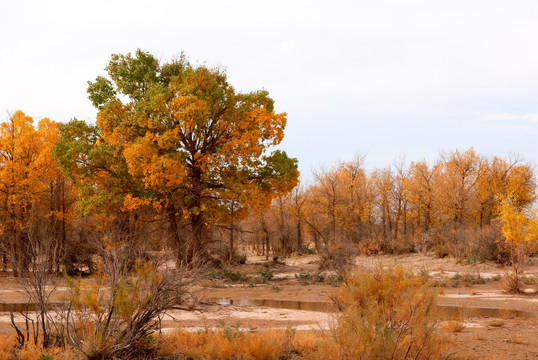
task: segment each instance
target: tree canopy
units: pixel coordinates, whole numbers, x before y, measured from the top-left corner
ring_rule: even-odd
[[[288,192],[298,183],[297,161],[275,147],[283,140],[287,114],[274,112],[274,103],[267,91],[238,92],[228,83],[226,72],[218,68],[192,65],[183,55],[164,64],[147,52],[138,49],[135,54],[114,54],[106,69],[108,77],[100,76],[88,84],[89,99],[99,111],[95,127],[76,119],[60,127],[60,139],[55,148],[55,156],[67,175],[78,188],[82,206],[86,211],[101,211],[112,208],[123,213],[151,206],[167,216],[170,234],[176,245],[180,259],[204,258],[208,240],[208,228],[233,206],[236,210],[267,206],[275,196]],[[186,221],[190,230],[189,238],[181,238],[178,229],[181,221]]]

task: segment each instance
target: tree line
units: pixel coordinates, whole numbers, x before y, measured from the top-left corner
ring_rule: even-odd
[[[441,256],[451,255],[472,260],[502,260],[507,258],[500,220],[503,201],[509,204],[514,212],[521,213],[530,211],[535,201],[536,180],[533,167],[518,156],[499,157],[478,155],[473,148],[466,150],[441,153],[436,161],[430,163],[424,160],[407,163],[402,159],[397,160],[390,167],[365,171],[365,156],[358,156],[354,159],[314,172],[314,180],[308,185],[301,185],[285,196],[278,196],[273,202],[269,210],[247,220],[244,225],[249,231],[245,233],[245,243],[264,254],[288,255],[292,252],[307,252],[312,249],[331,251],[337,249],[350,253],[394,253],[424,251],[434,251]]]
[[[507,257],[499,242],[503,235],[498,221],[500,205],[508,199],[516,212],[528,211],[535,199],[536,180],[532,166],[518,157],[482,157],[472,149],[442,153],[435,162],[398,160],[390,167],[366,171],[364,156],[316,171],[310,184],[299,184],[298,161],[277,148],[284,136],[287,114],[275,112],[274,102],[266,91],[238,92],[228,82],[226,72],[221,69],[192,65],[183,55],[164,63],[142,49],[133,54],[113,54],[105,74],[88,83],[88,96],[98,111],[95,124],[76,119],[61,124],[44,118],[37,124],[21,111],[14,112],[0,127],[0,247],[3,271],[11,268],[16,277],[39,263],[47,263],[49,272],[57,273],[64,269],[92,271],[104,240],[127,244],[142,257],[162,250],[174,253],[176,262],[192,265],[238,260],[245,246],[266,255],[288,256],[292,253],[342,250],[348,253],[399,252],[434,250],[440,255],[473,256],[483,258]]]

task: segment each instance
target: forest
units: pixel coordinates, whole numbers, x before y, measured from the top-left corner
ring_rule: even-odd
[[[244,93],[235,91],[223,69],[191,64],[184,54],[164,63],[142,49],[133,54],[114,54],[105,69],[106,74],[88,82],[88,97],[98,111],[96,123],[75,119],[63,124],[44,117],[38,122],[22,111],[15,111],[0,126],[0,248],[3,272],[17,278],[40,305],[37,329],[14,324],[20,349],[29,344],[30,335],[45,348],[53,346],[77,348],[89,359],[136,357],[147,338],[158,326],[155,319],[172,306],[189,303],[190,288],[202,272],[247,262],[247,253],[261,256],[274,265],[291,256],[320,255],[322,266],[344,278],[351,273],[356,255],[431,253],[440,258],[450,257],[469,263],[492,261],[514,269],[513,292],[521,291],[518,276],[526,260],[537,252],[538,224],[535,217],[536,181],[535,170],[531,163],[516,155],[483,155],[470,148],[439,153],[435,161],[398,157],[384,168],[368,169],[366,154],[315,170],[301,182],[297,160],[280,149],[288,114],[275,112],[274,101],[265,90]],[[429,312],[412,325],[420,345],[414,345],[411,334],[405,339],[407,354],[402,343],[394,342],[393,358],[421,358],[420,349],[424,348],[424,359],[443,353],[447,344],[424,338],[431,319]],[[72,288],[71,307],[60,321],[50,316],[48,292],[43,285],[54,279],[65,277]],[[402,286],[404,298],[423,293],[419,306],[428,306],[435,298],[412,276],[402,270],[378,274],[388,288]],[[313,346],[330,354],[334,345],[347,350],[353,326],[347,323],[340,330],[339,343]],[[338,299],[347,317],[360,312],[343,289]],[[362,291],[376,297],[375,288],[366,288],[370,280],[362,277]],[[173,273],[166,275],[158,270],[162,264],[172,264]],[[89,334],[94,341],[92,349],[85,346]],[[357,343],[347,358],[356,358]],[[92,285],[83,284],[85,278],[92,278]],[[103,288],[110,294],[101,298]],[[315,341],[305,336],[299,341]],[[235,335],[225,336],[231,342]]]

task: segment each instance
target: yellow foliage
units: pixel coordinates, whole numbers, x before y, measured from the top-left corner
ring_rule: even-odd
[[[335,299],[339,311],[330,336],[320,346],[321,358],[332,359],[383,359],[387,358],[416,359],[438,358],[446,352],[449,344],[446,339],[438,333],[436,328],[437,320],[435,312],[435,293],[422,278],[417,278],[400,268],[385,271],[378,267],[372,274],[364,273],[355,273],[346,277],[344,284],[337,292]]]
[[[534,248],[536,246],[538,239],[538,225],[537,220],[533,218],[528,214],[518,208],[514,202],[514,196],[504,196],[500,198],[500,203],[498,208],[498,212],[502,225],[502,232],[508,246],[513,247],[518,247],[524,245],[528,245]]]
[[[166,356],[176,356],[180,355],[185,358],[234,360],[239,359],[287,359],[293,354],[299,358],[314,359],[320,337],[319,333],[305,332],[297,332],[293,330],[287,330],[283,331],[273,330],[252,333],[244,331],[225,329],[216,331],[208,330],[194,333],[181,331],[163,337],[160,343],[159,352]]]

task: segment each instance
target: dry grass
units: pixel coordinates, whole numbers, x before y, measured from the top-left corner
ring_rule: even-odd
[[[494,319],[496,320],[489,321],[487,324],[492,327],[502,327],[504,325],[504,321],[500,319]]]
[[[16,343],[15,336],[0,336],[0,360],[8,360],[13,358],[13,352],[15,344]]]
[[[510,336],[507,338],[508,342],[516,344],[523,344],[525,340],[525,339],[522,335],[518,333],[519,334],[517,334]]]
[[[54,348],[44,349],[39,343],[37,346],[32,343],[28,343],[21,349],[18,348],[16,339],[14,335],[2,335],[0,338],[0,360],[11,360],[15,359],[20,360],[32,360],[55,359],[74,359],[76,356],[72,350],[67,350],[56,347]]]
[[[165,356],[185,358],[208,359],[289,359],[293,356],[297,358],[313,358],[319,342],[318,333],[298,333],[293,330],[279,331],[270,331],[255,333],[240,331],[228,328],[217,331],[210,330],[193,333],[179,331],[173,334],[164,336],[160,344],[160,354]]]
[[[452,320],[446,322],[443,327],[447,332],[452,333],[457,333],[462,331],[465,327],[463,323],[459,321]]]

